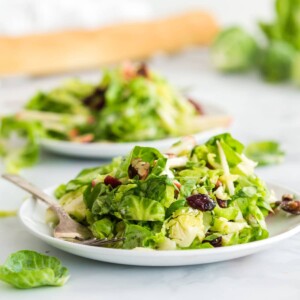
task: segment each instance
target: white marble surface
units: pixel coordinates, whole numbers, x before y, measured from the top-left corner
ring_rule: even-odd
[[[0,282],[0,299],[10,300],[19,299],[69,299],[78,300],[84,297],[91,299],[180,299],[184,298],[211,299],[300,299],[300,235],[259,254],[231,261],[199,266],[164,268],[146,268],[115,265],[92,261],[64,253],[49,246],[27,233],[16,218],[0,220],[0,258],[1,262],[12,252],[22,249],[31,249],[57,256],[70,268],[71,280],[63,288],[46,288],[24,291],[15,290]],[[207,50],[190,50],[185,53],[168,58],[160,57],[152,60],[151,65],[164,74],[172,81],[182,87],[189,87],[191,93],[195,98],[220,105],[233,115],[235,120],[232,130],[234,136],[246,143],[254,140],[265,139],[276,139],[282,144],[287,154],[285,164],[260,169],[259,174],[266,180],[278,182],[300,191],[300,90],[290,85],[269,85],[262,82],[256,74],[226,76],[216,73],[209,63]],[[77,160],[44,153],[39,165],[24,172],[24,176],[41,187],[46,187],[67,180],[75,175],[82,168],[97,165],[100,161]],[[38,88],[46,88],[56,84],[58,78],[50,78],[28,82],[8,83],[1,88],[0,103],[1,113],[8,109],[14,99],[16,107]],[[0,180],[0,205],[1,209],[18,208],[25,194]],[[82,74],[83,77],[97,80],[99,73]]]

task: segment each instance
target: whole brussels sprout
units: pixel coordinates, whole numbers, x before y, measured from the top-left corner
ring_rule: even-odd
[[[294,57],[292,65],[291,76],[293,83],[297,85],[298,86],[300,86],[300,52],[297,52],[297,53]]]
[[[283,81],[291,77],[291,70],[294,58],[296,52],[294,48],[289,44],[283,41],[272,41],[267,48],[263,50],[260,59],[260,69],[263,76],[266,81],[272,82],[276,82]]]
[[[241,28],[235,27],[231,27],[221,32],[217,37],[213,44],[212,49],[212,61],[215,67],[220,70],[224,72],[235,72],[248,71],[255,64],[258,47],[256,42],[254,38],[248,33]]]

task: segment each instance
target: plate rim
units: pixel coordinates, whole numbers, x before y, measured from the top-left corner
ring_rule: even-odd
[[[101,141],[90,143],[82,143],[74,141],[73,142],[62,140],[58,140],[50,138],[43,138],[40,140],[41,144],[43,147],[47,147],[49,144],[53,145],[57,144],[58,145],[63,145],[67,147],[70,147],[70,145],[80,146],[84,148],[102,147],[106,147],[117,146],[117,147],[124,146],[129,146],[133,147],[136,145],[143,145],[147,146],[148,144],[161,143],[171,143],[175,140],[179,140],[183,137],[188,136],[192,136],[196,137],[196,138],[202,134],[211,134],[211,132],[218,132],[223,131],[229,127],[216,127],[207,130],[182,136],[177,136],[160,139],[150,140],[139,141],[125,142],[102,141]]]

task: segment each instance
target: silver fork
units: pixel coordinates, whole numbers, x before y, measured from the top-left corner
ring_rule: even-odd
[[[64,209],[48,195],[38,188],[30,183],[19,175],[11,174],[3,174],[2,177],[7,180],[13,183],[24,190],[30,193],[33,197],[33,198],[42,200],[45,203],[56,213],[59,220],[58,225],[54,228],[53,235],[56,238],[62,239],[81,244],[95,246],[101,246],[122,241],[124,240],[124,238],[102,239],[98,239],[94,237],[92,233],[88,228],[84,226],[72,219]]]

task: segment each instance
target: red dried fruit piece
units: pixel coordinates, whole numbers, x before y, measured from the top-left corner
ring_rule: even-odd
[[[125,79],[129,80],[135,77],[136,75],[136,71],[133,63],[129,61],[124,61],[121,67],[121,69],[122,73]]]
[[[112,188],[116,188],[118,186],[122,184],[121,181],[116,178],[109,175],[107,175],[104,180],[104,184],[106,185],[110,185]]]
[[[205,240],[204,238],[203,242],[207,242],[209,243],[214,247],[221,247],[222,245],[222,236],[218,237],[213,240]]]
[[[211,241],[210,240],[210,244],[214,247],[221,247],[222,245],[222,236],[219,237]]]
[[[73,139],[77,137],[79,133],[79,131],[75,128],[74,128],[69,131],[69,135],[70,139]]]
[[[142,76],[146,78],[149,78],[149,71],[145,63],[141,63],[138,67],[136,73],[138,74],[136,75]]]
[[[208,195],[202,194],[197,194],[187,197],[186,199],[190,207],[197,209],[201,211],[211,211],[215,208],[216,204]]]
[[[78,136],[72,139],[72,141],[82,143],[87,143],[92,142],[94,138],[94,134],[86,134],[84,135]]]
[[[195,109],[198,113],[200,115],[204,115],[204,111],[202,105],[199,103],[190,98],[188,98],[188,101],[193,105]]]
[[[87,123],[90,124],[94,124],[95,122],[96,121],[94,116],[89,116],[87,120]]]
[[[104,107],[105,103],[105,96],[106,88],[97,87],[93,92],[92,94],[83,99],[83,104],[93,110],[99,111]]]

